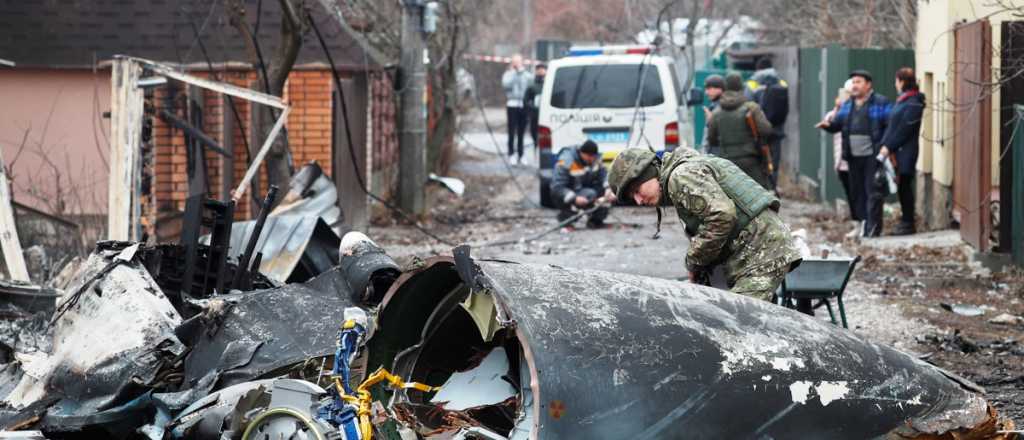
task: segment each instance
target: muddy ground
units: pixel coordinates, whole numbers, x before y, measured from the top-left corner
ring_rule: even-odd
[[[1024,273],[998,264],[981,265],[972,249],[960,242],[956,231],[940,231],[913,236],[858,240],[843,237],[852,227],[842,213],[824,205],[802,201],[791,191],[783,191],[785,198],[782,214],[794,231],[802,230],[811,255],[862,256],[844,296],[850,329],[871,340],[893,346],[981,385],[1002,415],[1024,424],[1024,319],[1012,324],[996,324],[988,321],[1004,313],[1024,317]],[[656,216],[653,209],[616,207],[606,229],[596,230],[562,228],[532,241],[516,240],[549,231],[557,224],[554,211],[537,207],[538,189],[535,166],[506,166],[485,126],[479,120],[465,125],[452,175],[466,181],[467,192],[460,198],[438,186],[429,189],[430,214],[425,227],[451,243],[472,243],[474,256],[640,274],[681,280],[686,274],[683,263],[688,241],[671,211],[666,211],[660,239],[654,240]],[[434,241],[411,227],[384,221],[371,229],[370,234],[395,257],[450,253],[451,245]],[[976,306],[979,316],[964,316],[943,308],[942,304]],[[505,139],[500,127],[492,127],[503,151]],[[890,223],[897,217],[897,207],[887,213]],[[494,241],[514,241],[500,246],[486,246]],[[824,307],[817,313],[821,319],[829,319]]]

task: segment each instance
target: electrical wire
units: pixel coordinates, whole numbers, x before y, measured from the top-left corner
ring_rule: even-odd
[[[345,135],[354,173],[360,188],[367,196],[378,202],[410,223],[421,233],[443,244],[451,246],[457,245],[442,238],[420,225],[418,221],[403,210],[371,192],[367,186],[358,164],[358,159],[354,149],[354,145],[351,134],[347,105],[340,77],[335,63],[318,27],[308,10],[306,13],[312,28],[324,52],[330,66],[335,85],[338,90],[343,122],[345,126]]]
[[[200,51],[204,58],[211,75],[214,73],[214,68],[206,48],[202,40],[200,31],[197,27],[194,22],[190,21],[193,31],[195,35],[196,43],[199,47]],[[235,104],[233,96],[225,95],[234,118],[237,128],[242,129],[243,124]],[[251,159],[250,147],[247,136],[243,133],[241,137],[243,142],[245,154],[245,158],[247,166],[251,163]],[[259,203],[260,201],[256,191],[251,191],[250,194],[254,203]],[[224,136],[234,136],[234,133],[225,133]]]
[[[368,197],[380,203],[412,224],[418,231],[442,244],[450,246],[457,245],[436,235],[422,226],[411,216],[403,210],[371,192],[366,185],[359,167],[352,140],[347,106],[341,81],[334,61],[319,29],[308,10],[307,16],[319,43],[324,52],[330,66],[335,85],[338,91],[348,149],[353,168],[360,188]],[[510,244],[532,242],[573,223],[584,216],[592,213],[604,205],[598,204],[592,208],[578,212],[571,217],[547,229],[529,236],[522,236],[518,238],[479,243],[473,243],[468,245],[478,248],[500,246]],[[512,180],[530,203],[534,203],[528,196],[515,177],[510,165],[501,151],[492,127],[486,117],[481,99],[474,94],[478,106],[493,143],[496,147],[498,155],[502,160],[510,174]]]
[[[532,207],[539,208],[540,206],[531,199],[516,177],[515,173],[506,155],[502,153],[500,144],[498,142],[493,129],[488,120],[486,114],[482,101],[477,93],[471,93],[473,95],[485,126],[494,145],[496,152],[503,163],[509,175],[510,180],[514,183],[516,187],[523,196],[523,197]]]

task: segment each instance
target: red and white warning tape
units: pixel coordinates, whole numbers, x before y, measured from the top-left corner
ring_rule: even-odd
[[[507,64],[511,62],[512,58],[510,57],[506,57],[486,55],[464,54],[462,58],[476,61],[500,63]],[[524,57],[523,62],[526,65],[531,65],[543,63],[538,60],[525,59]]]

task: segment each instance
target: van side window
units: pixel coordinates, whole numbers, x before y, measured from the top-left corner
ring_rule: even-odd
[[[551,98],[551,105],[556,108],[568,109],[601,108],[632,108],[636,103],[638,90],[642,77],[643,91],[639,104],[644,107],[656,106],[664,103],[664,99],[661,80],[656,67],[650,64],[602,64],[585,66],[567,66],[556,69]]]

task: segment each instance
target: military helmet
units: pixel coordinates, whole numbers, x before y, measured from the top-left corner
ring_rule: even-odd
[[[608,183],[612,192],[620,199],[624,199],[630,194],[625,194],[634,181],[642,176],[651,174],[648,170],[657,159],[656,154],[650,150],[639,148],[631,148],[623,151],[617,155],[610,167],[608,175]]]

